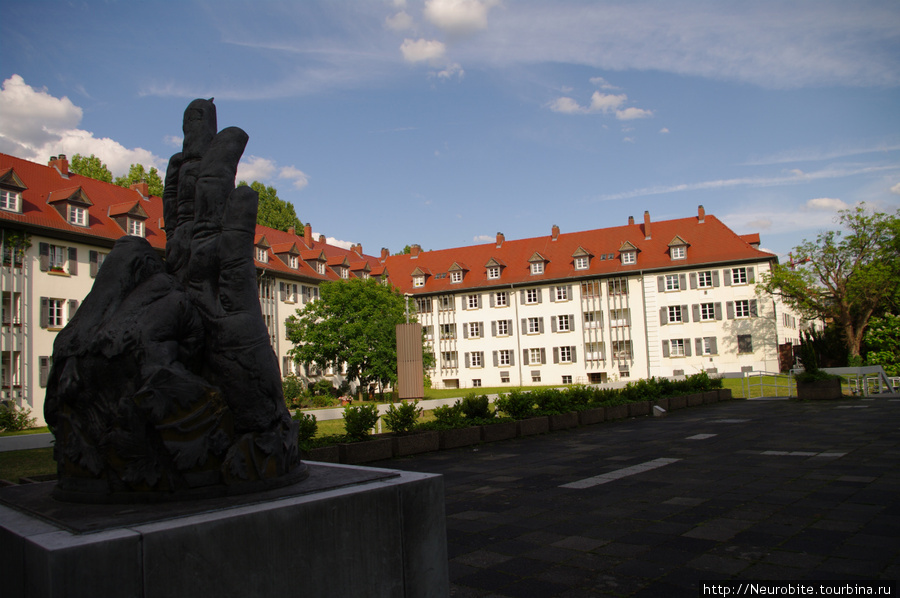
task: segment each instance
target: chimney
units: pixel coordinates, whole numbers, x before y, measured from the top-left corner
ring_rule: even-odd
[[[417,258],[417,257],[421,251],[421,249],[420,245],[416,244],[412,244],[410,247],[410,256],[413,258]]]
[[[319,242],[323,244],[328,243],[324,234],[320,234],[319,237]]]
[[[699,205],[698,208],[698,219],[699,223],[704,223],[705,219],[705,210],[703,205]]]
[[[634,225],[634,218],[633,216],[629,216],[628,219],[628,224],[630,225]]]
[[[644,228],[645,240],[651,240],[651,227],[650,229],[651,223],[650,218],[649,211],[644,211]]]
[[[313,240],[312,235],[312,231],[311,224],[307,223],[304,227],[303,237],[306,244],[310,247],[312,247]]]
[[[351,250],[356,252],[357,253],[361,256],[362,256],[362,247],[361,243],[359,243],[354,245],[351,249]]]
[[[134,183],[130,185],[130,189],[131,189],[139,193],[143,199],[149,199],[149,184],[144,180],[139,181],[141,182]]]
[[[382,248],[381,251],[381,261],[384,262],[390,254],[388,248]]]
[[[505,237],[503,233],[499,232],[497,232],[496,237],[496,247],[500,249],[502,245],[505,240]]]
[[[69,174],[69,163],[65,154],[59,154],[59,156],[51,156],[50,160],[48,165],[57,169],[57,170],[64,178],[68,178]]]
[[[560,233],[560,229],[558,225],[554,224],[553,226],[552,224],[551,235],[551,240],[556,241]]]
[[[288,234],[293,236],[296,234],[295,229],[293,226],[288,228]]]

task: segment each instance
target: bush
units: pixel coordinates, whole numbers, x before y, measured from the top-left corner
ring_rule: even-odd
[[[568,390],[564,391],[556,389],[541,389],[533,392],[532,397],[537,406],[537,413],[544,415],[556,415],[572,411],[572,406]]]
[[[313,415],[300,412],[296,412],[291,418],[298,423],[298,441],[301,446],[306,446],[315,435],[318,429],[317,418]]]
[[[487,420],[491,419],[495,416],[495,412],[490,403],[487,395],[478,395],[471,393],[463,398],[460,406],[463,416],[469,420]]]
[[[302,403],[302,399],[305,391],[303,380],[294,374],[289,374],[282,379],[282,388],[285,402],[288,407],[294,407]]]
[[[438,407],[433,410],[433,414],[437,423],[439,428],[450,428],[463,427],[465,424],[465,418],[462,411],[462,407],[459,400],[452,405],[446,405]]]
[[[29,417],[31,411],[27,408],[20,408],[11,401],[4,401],[0,406],[0,432],[9,431],[18,431],[33,427],[35,423],[35,418]]]
[[[363,440],[369,435],[370,431],[376,424],[379,418],[377,405],[371,404],[358,406],[348,405],[344,410],[343,417],[345,425],[346,436],[351,440]]]
[[[311,385],[311,389],[316,396],[335,396],[336,390],[331,380],[325,379],[321,379]]]
[[[496,408],[515,420],[525,419],[534,415],[534,399],[531,393],[514,390],[505,395],[500,395],[495,402]]]
[[[418,406],[418,400],[412,403],[404,402],[398,406],[391,404],[388,409],[383,418],[388,427],[396,434],[408,434],[416,428],[417,420],[424,410]]]

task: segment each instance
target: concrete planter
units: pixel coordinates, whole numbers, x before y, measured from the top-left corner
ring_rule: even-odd
[[[710,404],[715,403],[719,401],[719,395],[718,390],[707,391],[702,393],[703,400],[703,404]]]
[[[669,411],[684,409],[687,405],[687,396],[676,396],[674,397],[669,397],[668,402],[669,407]]]
[[[441,450],[449,449],[478,444],[481,440],[481,426],[472,426],[470,427],[447,430],[443,430],[439,432],[440,437],[439,446]]]
[[[687,405],[689,407],[695,407],[703,404],[703,394],[701,393],[696,394],[686,395]]]
[[[578,426],[578,412],[567,412],[569,413],[549,415],[549,428],[553,431],[574,428]]]
[[[606,420],[612,420],[623,419],[628,417],[628,404],[618,405],[610,406],[606,407]]]
[[[718,396],[719,401],[728,401],[733,400],[732,391],[731,389],[726,389],[722,388],[717,390]]]
[[[652,404],[650,401],[640,401],[627,404],[628,412],[628,417],[640,417],[649,415]]]
[[[517,421],[517,436],[527,436],[545,433],[549,431],[549,417],[543,416]]]
[[[340,458],[340,462],[344,464],[358,464],[372,461],[388,459],[393,456],[392,438],[379,438],[373,440],[351,443],[345,443],[339,444]]]
[[[440,444],[440,435],[438,431],[425,431],[391,438],[393,457],[400,457],[439,450]]]
[[[658,406],[667,411],[670,409],[669,404],[669,398],[660,398],[653,402],[654,407]]]
[[[606,407],[595,407],[597,408],[586,409],[578,412],[579,424],[582,425],[591,425],[606,421]]]
[[[517,433],[517,427],[516,422],[512,421],[498,423],[485,425],[481,426],[481,438],[482,442],[492,442],[511,439],[516,437]]]
[[[829,400],[840,399],[843,397],[841,389],[841,379],[833,380],[821,380],[810,382],[796,382],[798,400]]]
[[[340,463],[340,453],[338,445],[328,445],[330,446],[317,447],[303,452],[302,457],[303,461],[309,461],[333,463]]]

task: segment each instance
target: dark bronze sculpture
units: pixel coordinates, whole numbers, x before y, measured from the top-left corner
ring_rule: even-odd
[[[299,459],[296,428],[283,401],[278,364],[260,311],[253,251],[258,196],[249,186],[234,188],[235,172],[249,136],[234,126],[217,133],[216,110],[211,100],[194,100],[185,111],[183,151],[170,158],[163,197],[167,241],[164,261],[142,237],[119,238],[97,275],[94,287],[70,322],[55,341],[44,415],[56,437],[55,452],[59,475],[55,496],[65,500],[92,502],[154,501],[248,492],[286,485],[307,477],[307,468]]]

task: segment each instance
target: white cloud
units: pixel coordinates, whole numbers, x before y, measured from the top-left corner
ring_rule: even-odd
[[[627,95],[623,94],[616,95],[610,94],[604,94],[596,91],[592,94],[589,112],[601,112],[605,114],[617,109],[620,106],[627,100]]]
[[[549,104],[551,111],[569,114],[583,113],[587,111],[586,109],[582,107],[573,99],[569,97],[560,97]]]
[[[473,242],[478,243],[485,243],[495,241],[496,237],[489,235],[477,235],[473,237]]]
[[[334,237],[326,237],[326,242],[330,245],[338,247],[349,250],[355,243],[348,241],[340,240]],[[321,233],[313,232],[313,238],[318,239]]]
[[[826,198],[816,198],[808,200],[805,204],[806,209],[821,211],[835,211],[847,209],[849,207],[847,203],[839,199],[833,198]]]
[[[623,110],[616,110],[616,118],[619,120],[632,120],[652,117],[653,111],[634,107],[630,107]]]
[[[895,194],[900,195],[900,183],[896,184],[890,188],[890,191]]]
[[[467,35],[487,28],[487,21],[488,11],[498,3],[491,0],[427,0],[425,4],[424,13],[425,18],[444,32],[453,35]]]
[[[405,39],[401,45],[401,50],[403,57],[409,63],[428,62],[435,65],[444,59],[446,52],[446,47],[444,43],[434,40],[419,39],[417,40]]]
[[[597,87],[601,89],[614,90],[619,89],[618,87],[613,85],[609,83],[602,77],[594,77],[590,78],[590,82]]]
[[[412,17],[404,11],[401,11],[394,15],[386,18],[385,22],[388,28],[394,31],[404,31],[413,29],[414,25]]]
[[[264,182],[272,179],[277,170],[277,166],[272,160],[256,156],[246,156],[241,159],[238,168],[236,178],[239,181],[245,181],[249,183],[255,181]]]
[[[97,138],[90,132],[77,128],[84,112],[66,97],[56,98],[45,89],[37,90],[28,85],[20,75],[14,75],[4,81],[0,95],[0,151],[25,159],[45,164],[51,155],[65,154],[70,157],[77,153],[87,156],[92,154],[100,158],[116,177],[126,174],[131,164],[138,163],[165,171],[166,161],[147,150],[140,148],[129,149],[109,138]]]
[[[748,221],[746,224],[747,227],[760,231],[763,230],[769,230],[772,226],[772,222],[770,218],[764,217],[760,217],[753,220]]]
[[[666,134],[670,133],[670,130],[668,128],[664,127],[658,132],[661,134]]]
[[[293,181],[293,186],[297,189],[303,189],[309,184],[309,177],[302,171],[292,166],[287,167],[283,167],[279,172],[279,178]]]

